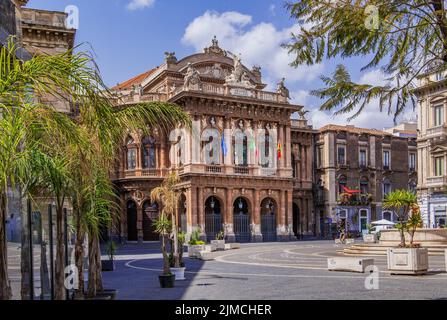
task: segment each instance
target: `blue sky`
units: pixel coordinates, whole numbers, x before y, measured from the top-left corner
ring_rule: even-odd
[[[337,63],[342,62],[349,66],[355,81],[380,83],[383,79],[379,70],[373,70],[363,73],[359,72],[360,66],[367,61],[358,58],[344,61],[326,61],[319,66],[292,68],[288,65],[292,59],[280,45],[288,40],[292,31],[298,32],[296,22],[290,18],[284,7],[285,0],[258,0],[254,1],[228,0],[90,0],[30,0],[27,7],[63,11],[67,5],[76,5],[79,9],[79,28],[77,34],[77,43],[88,43],[92,46],[105,81],[110,86],[153,68],[163,62],[165,51],[175,51],[178,58],[200,51],[209,44],[214,33],[218,37],[222,48],[241,54],[243,63],[250,67],[254,64],[262,66],[264,82],[268,84],[268,89],[273,90],[280,77],[286,77],[286,82],[291,92],[292,102],[303,105],[310,111],[309,118],[316,128],[328,123],[346,124],[346,117],[334,117],[318,110],[319,100],[309,95],[310,90],[319,88],[323,85],[319,79],[320,74],[330,75]],[[381,128],[393,125],[392,117],[377,112],[377,103],[372,103],[362,116],[350,123],[359,126]]]

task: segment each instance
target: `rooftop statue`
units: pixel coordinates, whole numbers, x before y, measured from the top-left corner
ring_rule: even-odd
[[[184,79],[184,90],[200,90],[202,89],[202,85],[199,72],[193,67],[191,63],[188,63],[187,70]]]
[[[277,86],[277,90],[276,92],[282,96],[288,99],[290,99],[290,93],[288,89],[286,88],[285,83],[285,78],[282,78],[280,82],[279,82]]]
[[[226,84],[236,86],[240,86],[248,88],[254,88],[255,86],[251,84],[249,75],[248,74],[244,69],[243,65],[242,65],[240,56],[234,56],[233,60],[234,62],[234,68],[231,74],[227,77],[226,78]]]

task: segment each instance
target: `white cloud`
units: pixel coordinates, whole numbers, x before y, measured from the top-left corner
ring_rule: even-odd
[[[131,2],[127,5],[127,9],[132,11],[135,10],[143,9],[149,7],[151,7],[155,2],[155,0],[131,0]]]
[[[252,16],[233,11],[221,13],[213,11],[206,11],[204,14],[194,19],[186,28],[182,41],[184,44],[193,46],[197,51],[201,51],[204,47],[208,46],[212,37],[216,35],[219,41],[221,47],[234,53],[242,55],[242,62],[248,67],[255,65],[260,65],[263,69],[263,79],[268,85],[270,90],[274,89],[275,85],[282,77],[286,77],[287,85],[291,86],[298,81],[310,82],[318,77],[323,69],[323,65],[305,66],[297,68],[290,67],[293,57],[289,55],[287,51],[280,46],[290,40],[292,30],[298,30],[297,25],[282,29],[277,29],[273,24],[262,22],[252,25]]]

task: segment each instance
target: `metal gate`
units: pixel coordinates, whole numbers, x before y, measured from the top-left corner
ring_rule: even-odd
[[[221,215],[219,214],[207,214],[205,217],[205,231],[207,238],[208,241],[214,240],[216,239],[216,235],[221,231],[222,231],[222,222]]]
[[[247,214],[234,214],[233,219],[236,242],[242,243],[246,242],[250,242],[250,232],[249,215]]]
[[[263,236],[263,241],[266,242],[272,242],[277,241],[276,224],[276,218],[274,214],[264,214],[262,215],[261,216],[261,232]]]
[[[181,231],[185,233],[187,232],[187,221],[186,214],[181,214],[180,217],[180,221]]]

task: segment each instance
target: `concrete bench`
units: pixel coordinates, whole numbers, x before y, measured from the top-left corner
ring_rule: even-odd
[[[353,257],[333,257],[328,259],[328,271],[342,271],[353,272],[364,273],[367,267],[374,265],[374,259],[359,258]]]
[[[241,247],[242,246],[238,243],[229,243],[225,244],[225,250],[231,250],[240,249]]]
[[[196,257],[201,260],[206,261],[214,260],[215,258],[218,254],[217,252],[204,251],[200,251],[198,256]]]
[[[346,239],[345,242],[345,244],[354,244],[355,243],[355,239]]]
[[[208,244],[210,245],[205,245],[204,248],[203,252],[204,251],[209,252],[213,252],[217,251],[218,247],[217,249],[217,245],[213,244]]]

